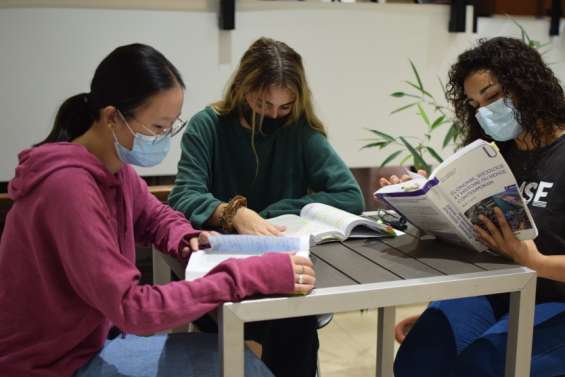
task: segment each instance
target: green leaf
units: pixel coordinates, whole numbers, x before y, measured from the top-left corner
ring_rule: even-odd
[[[416,167],[420,167],[424,168],[428,173],[430,169],[430,168],[428,164],[425,161],[421,154],[403,137],[399,137],[400,141],[401,140],[412,155]]]
[[[438,80],[441,88],[444,95],[444,97],[447,101],[447,91],[446,87],[440,77],[438,75]]]
[[[380,141],[379,142],[375,142],[364,145],[361,149],[372,148],[377,147],[381,149],[382,149],[390,144],[390,142]]]
[[[550,41],[543,43],[540,42],[531,38],[523,26],[516,21],[515,19],[508,15],[506,15],[520,30],[522,42],[526,44],[530,47],[539,50],[544,47],[551,43]]]
[[[412,155],[410,154],[409,154],[403,158],[400,162],[400,164],[401,166],[405,164],[411,157],[412,159]]]
[[[423,119],[427,126],[430,126],[430,121],[428,116],[423,107],[418,103],[417,105],[418,109],[418,113],[422,119]]]
[[[443,115],[439,117],[432,123],[432,124],[430,128],[433,130],[444,123],[445,123],[445,119],[446,117],[447,116]]]
[[[441,157],[432,147],[426,146],[427,151],[440,163],[444,161],[443,160]]]
[[[395,92],[390,94],[392,95],[390,96],[399,98],[402,97],[409,97],[419,99],[421,100],[422,96],[420,95],[416,95],[411,93],[403,92]]]
[[[417,89],[419,89],[422,91],[424,91],[423,85],[418,72],[414,64],[410,58],[409,60],[410,64],[417,81],[418,84]]]
[[[419,103],[420,102],[416,102],[406,105],[394,110],[390,113],[391,115],[402,111],[407,109]]]
[[[442,147],[444,148],[448,145],[453,141],[454,141],[459,131],[457,127],[457,123],[456,122],[452,123],[452,124],[444,138]]]
[[[433,99],[433,97],[429,92],[422,88],[420,88],[415,84],[409,81],[406,81],[404,82],[413,87],[419,91],[423,94]]]
[[[520,29],[521,35],[521,40],[527,45],[530,39],[527,33],[523,27],[512,17],[510,15],[506,14],[507,17]]]
[[[397,139],[392,136],[383,132],[373,129],[368,129],[369,132],[371,132],[379,137],[380,137],[384,139],[389,142],[393,142]]]
[[[391,154],[381,163],[380,167],[382,167],[386,165],[396,158],[401,152],[403,151],[400,150],[396,151]]]

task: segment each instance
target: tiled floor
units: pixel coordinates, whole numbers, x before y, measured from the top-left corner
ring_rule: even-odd
[[[319,331],[321,372],[321,377],[367,377],[375,375],[377,314],[376,309],[371,311],[343,313],[336,314],[331,322],[325,327]],[[427,305],[422,304],[400,307],[396,309],[396,322],[415,314],[420,314]]]

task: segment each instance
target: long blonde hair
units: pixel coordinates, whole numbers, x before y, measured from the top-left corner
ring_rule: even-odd
[[[250,93],[263,94],[273,86],[288,89],[295,97],[291,112],[285,126],[297,122],[303,115],[311,128],[327,137],[326,129],[315,113],[312,104],[312,94],[308,85],[301,56],[285,43],[269,38],[262,37],[255,41],[244,53],[237,70],[229,83],[223,99],[212,104],[212,108],[220,115],[232,115],[240,119],[248,106],[245,96]],[[255,145],[255,134],[262,132],[261,122],[256,122],[257,117],[262,120],[262,116],[258,116],[252,108],[251,123],[251,144],[256,164],[255,175],[259,174],[259,159]]]
[[[270,87],[275,86],[287,89],[296,97],[286,125],[297,122],[303,116],[311,128],[326,136],[326,130],[319,118],[315,115],[311,99],[311,92],[307,82],[301,56],[285,43],[268,38],[263,37],[254,42],[243,55],[238,68],[234,74],[228,86],[223,99],[212,104],[212,108],[221,116],[232,115],[240,118],[248,107],[245,96],[250,93],[264,94]],[[260,122],[256,122],[257,114],[252,109],[251,135],[251,142],[253,150],[257,159],[254,141],[255,134],[262,131]]]

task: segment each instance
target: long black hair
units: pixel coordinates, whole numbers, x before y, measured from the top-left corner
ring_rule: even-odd
[[[142,105],[152,96],[163,90],[171,89],[177,85],[184,88],[184,83],[180,74],[173,64],[154,48],[143,44],[131,44],[116,48],[100,63],[96,70],[90,86],[90,93],[83,93],[75,95],[65,100],[58,110],[53,127],[48,137],[37,145],[61,141],[70,141],[84,134],[100,116],[100,109],[109,106],[114,106],[127,118],[131,117],[136,109]]]
[[[565,97],[563,88],[551,69],[544,62],[539,52],[516,38],[497,37],[496,38],[480,40],[477,46],[459,55],[457,62],[450,68],[447,95],[448,99],[454,106],[456,114],[461,123],[461,130],[463,134],[462,144],[465,145],[479,138],[490,140],[489,136],[485,134],[475,118],[476,109],[469,105],[464,90],[464,82],[467,77],[476,72],[484,70],[488,71],[496,77],[502,87],[505,97],[510,97],[516,110],[517,120],[526,131],[531,135],[535,145],[540,146],[547,135],[551,135],[556,127],[565,125]]]

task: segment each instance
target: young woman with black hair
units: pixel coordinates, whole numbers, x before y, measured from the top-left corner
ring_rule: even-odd
[[[0,371],[2,377],[67,376],[218,376],[217,337],[205,334],[180,334],[143,337],[135,336],[163,331],[195,319],[226,301],[235,301],[254,294],[308,293],[313,287],[315,278],[309,259],[289,254],[271,254],[239,260],[229,260],[219,265],[205,277],[192,282],[181,281],[159,286],[139,285],[140,274],[135,265],[135,246],[136,242],[153,243],[159,250],[184,259],[203,242],[207,242],[207,234],[194,229],[183,215],[162,204],[148,192],[146,185],[130,165],[151,166],[158,164],[167,154],[171,140],[185,125],[179,118],[183,101],[184,84],[178,70],[160,53],[147,45],[134,44],[116,48],[97,67],[89,92],[70,97],[59,109],[52,132],[42,143],[21,153],[15,177],[9,184],[9,194],[14,203],[8,215],[0,246]],[[271,375],[270,371],[250,353],[246,351],[246,376]],[[119,328],[123,335],[113,340],[106,340],[111,327]]]
[[[461,54],[449,72],[448,97],[462,123],[463,145],[480,138],[496,141],[515,176],[539,230],[539,236],[533,241],[520,241],[515,238],[501,211],[497,210],[498,227],[483,216],[483,221],[488,230],[476,227],[477,238],[490,248],[537,272],[538,278],[534,323],[531,376],[559,376],[565,374],[565,216],[565,175],[562,170],[565,165],[565,96],[561,84],[536,50],[516,39],[499,37],[480,41],[478,46]],[[416,322],[399,349],[395,362],[395,376],[435,376],[473,377],[480,376],[503,376],[504,372],[508,326],[509,294],[501,294],[433,302]]]

